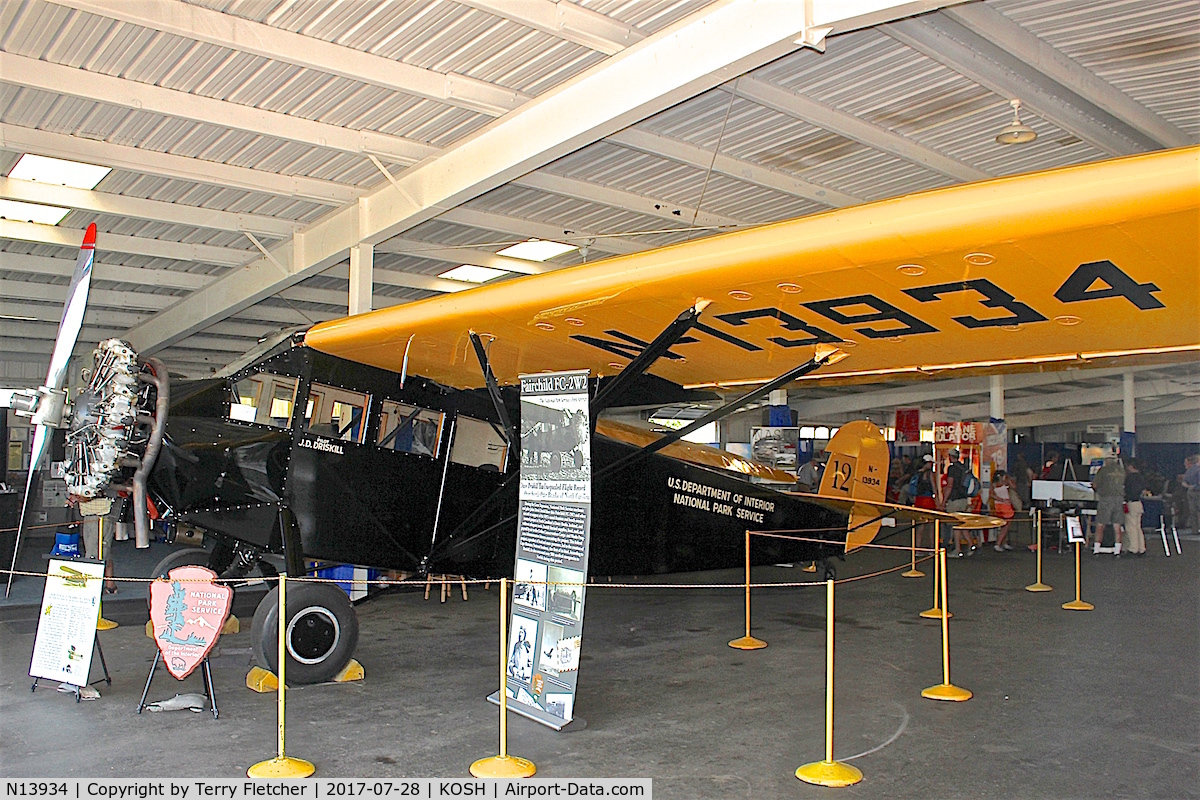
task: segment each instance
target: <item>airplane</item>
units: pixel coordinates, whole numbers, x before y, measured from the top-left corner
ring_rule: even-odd
[[[833,561],[876,535],[881,518],[944,519],[883,503],[888,450],[877,427],[865,422],[843,426],[828,446],[832,457],[818,493],[800,496],[749,479],[792,480],[785,472],[681,439],[689,432],[764,399],[771,390],[811,382],[858,384],[879,380],[1195,359],[1200,355],[1199,148],[1192,147],[933,190],[540,274],[315,325],[306,331],[283,335],[214,378],[168,385],[165,370],[116,339],[101,343],[82,408],[92,415],[69,442],[68,483],[79,499],[97,497],[128,480],[140,546],[148,545],[150,513],[170,528],[195,527],[217,541],[212,551],[180,550],[155,571],[201,560],[227,578],[305,572],[307,558],[426,574],[505,576],[513,570],[517,479],[521,463],[555,465],[590,457],[594,486],[590,575],[644,575],[741,565],[745,530],[811,529],[827,543],[755,542],[755,563],[815,560],[834,575]],[[307,615],[290,639],[289,677],[301,683],[328,680],[350,660],[357,636],[357,620],[344,592],[328,584],[300,583],[288,605]],[[547,413],[522,420],[518,391],[521,373],[588,369],[592,442],[590,455],[570,446],[573,420]],[[722,391],[738,394],[678,431],[654,431],[604,417],[612,409],[714,401]],[[261,602],[252,628],[259,663],[274,668],[278,604],[273,591]],[[102,436],[105,409],[124,406],[132,387],[143,430],[133,437]],[[979,517],[944,517],[959,525],[995,524]],[[139,465],[133,478],[121,464],[132,455]]]

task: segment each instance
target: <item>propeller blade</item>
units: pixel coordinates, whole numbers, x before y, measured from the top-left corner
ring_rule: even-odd
[[[61,390],[65,383],[68,363],[78,337],[85,313],[92,274],[97,229],[93,222],[86,230],[77,260],[57,334],[45,385],[52,390]]]
[[[97,229],[94,223],[86,229],[62,314],[44,388],[54,392],[61,391],[66,381],[67,367],[79,335],[86,309],[93,267]],[[49,445],[51,431],[47,425],[37,424],[35,433],[22,508],[14,545],[14,551],[6,584],[5,598],[9,596],[19,551],[20,542],[33,493],[32,488],[37,469]]]
[[[18,556],[20,543],[30,503],[33,496],[32,486],[37,472],[38,466],[48,447],[50,440],[50,427],[43,425],[36,425],[35,436],[31,452],[25,492],[14,545],[14,551],[7,578],[5,597],[9,596]]]

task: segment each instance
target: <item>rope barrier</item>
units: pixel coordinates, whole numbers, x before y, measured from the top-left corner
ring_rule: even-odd
[[[23,530],[27,531],[51,528],[77,527],[83,524],[82,521],[75,521],[73,522],[25,526]],[[0,533],[16,532],[20,529],[17,527],[11,527],[7,528],[0,528]]]
[[[789,531],[773,532],[751,531],[753,535],[758,536],[793,541],[825,544],[842,545],[842,542],[824,539],[781,535]],[[865,548],[909,551],[913,548],[908,546],[886,545],[870,543],[856,545],[856,548]],[[935,548],[915,548],[922,552],[935,553]]]

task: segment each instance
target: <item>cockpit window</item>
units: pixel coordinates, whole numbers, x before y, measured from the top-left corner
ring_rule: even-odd
[[[310,433],[338,440],[362,443],[366,432],[366,420],[370,397],[366,394],[313,382],[306,407],[304,430]]]
[[[296,378],[263,372],[245,378],[235,383],[229,414],[231,420],[260,424],[285,429],[289,427],[298,383]]]
[[[382,448],[403,452],[425,455],[437,458],[444,419],[443,413],[396,402],[389,400],[384,400],[382,405],[380,426],[377,445]]]
[[[453,443],[450,452],[450,458],[452,462],[486,470],[503,472],[505,470],[508,445],[498,431],[488,422],[459,414],[456,421]]]

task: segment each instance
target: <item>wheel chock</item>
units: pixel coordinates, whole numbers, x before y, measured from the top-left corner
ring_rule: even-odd
[[[148,620],[145,625],[145,634],[147,638],[154,639],[154,630],[152,621]]]
[[[257,666],[251,668],[247,676],[246,681],[247,688],[259,693],[273,693],[278,691],[278,681],[274,673]]]
[[[240,633],[240,622],[236,616],[232,614],[230,614],[223,626],[221,632],[222,635],[230,635]]]
[[[97,626],[97,630],[107,631],[119,627],[119,624],[111,620],[105,618],[101,616],[98,621]]]
[[[343,669],[333,678],[333,682],[350,682],[363,680],[365,677],[365,671],[361,663],[355,659],[351,659]]]

